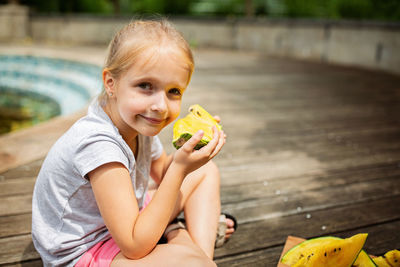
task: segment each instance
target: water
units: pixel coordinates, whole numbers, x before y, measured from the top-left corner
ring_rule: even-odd
[[[15,88],[5,88],[0,87],[0,134],[2,134],[28,127],[47,120],[61,114],[60,105],[49,97],[35,93],[22,91]]]
[[[62,115],[68,115],[84,107],[88,102],[92,98],[101,90],[101,69],[99,66],[67,60],[31,56],[9,55],[0,55],[0,87],[15,88],[21,91],[32,92],[47,96],[57,102],[60,106]]]
[[[1,114],[0,118],[2,122],[0,131],[4,133],[6,128],[10,131],[27,126],[32,125],[58,115],[68,115],[84,108],[101,90],[101,68],[95,65],[73,61],[58,59],[25,55],[0,55],[0,110]]]

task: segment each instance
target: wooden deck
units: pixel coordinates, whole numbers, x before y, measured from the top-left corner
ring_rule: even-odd
[[[369,236],[365,248],[368,253],[379,255],[391,249],[400,248],[400,77],[381,72],[269,57],[257,54],[222,51],[197,51],[197,67],[191,85],[184,98],[184,110],[192,103],[200,103],[212,113],[220,115],[224,129],[228,136],[228,142],[216,160],[221,169],[222,181],[221,187],[223,210],[235,215],[240,223],[237,232],[224,247],[216,250],[215,259],[219,266],[276,266],[287,236],[292,235],[305,238],[327,235],[345,237],[362,232],[368,232]],[[42,158],[0,172],[0,264],[14,266],[40,266],[41,262],[31,242],[31,193]],[[167,150],[172,151],[170,126],[161,136]],[[13,158],[10,151],[7,155],[0,153],[1,157]]]

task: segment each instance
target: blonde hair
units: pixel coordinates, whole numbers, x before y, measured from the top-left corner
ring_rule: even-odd
[[[188,67],[189,74],[188,79],[188,84],[194,69],[194,59],[189,45],[180,32],[177,31],[171,23],[164,19],[159,20],[136,20],[129,23],[117,32],[111,41],[108,47],[108,55],[105,62],[104,68],[110,73],[113,78],[118,80],[136,61],[137,58],[145,52],[152,48],[160,48],[166,44],[171,46],[176,49],[174,50],[180,53]],[[108,100],[108,96],[103,86],[102,92],[99,96],[99,101],[104,103]]]

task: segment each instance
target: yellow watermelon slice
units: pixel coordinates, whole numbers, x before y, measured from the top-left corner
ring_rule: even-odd
[[[374,262],[380,267],[400,267],[400,251],[398,250],[393,250],[389,251],[383,256],[378,257],[373,259]]]
[[[379,267],[392,267],[386,260],[383,256],[381,256],[379,257],[373,258],[374,263]]]
[[[197,105],[192,105],[189,109],[189,114],[184,118],[177,120],[173,128],[173,144],[176,149],[178,149],[198,131],[203,129],[204,133],[202,140],[196,145],[195,149],[199,149],[204,146],[208,144],[208,142],[212,140],[213,134],[212,126],[216,126],[218,130],[221,130],[222,128],[212,116],[204,109],[200,105],[196,104]]]
[[[367,238],[368,234],[358,234],[344,240],[336,237],[323,237],[307,240],[296,246],[287,252],[282,258],[281,262],[290,266],[302,267],[305,266],[311,267],[315,266],[338,267],[350,267],[354,263],[362,248]]]
[[[384,256],[391,266],[396,267],[400,267],[400,251],[398,250],[392,250],[388,252],[384,254]]]

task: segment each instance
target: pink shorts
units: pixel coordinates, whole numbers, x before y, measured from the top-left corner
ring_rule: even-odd
[[[79,261],[76,263],[75,267],[108,267],[111,263],[115,257],[120,251],[119,247],[118,247],[113,238],[107,239],[109,240],[102,241],[98,243],[83,254]],[[149,204],[151,198],[147,193],[142,210]]]

